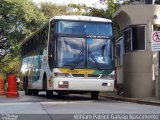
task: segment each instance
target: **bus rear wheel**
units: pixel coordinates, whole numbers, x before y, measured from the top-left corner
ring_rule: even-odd
[[[99,91],[92,91],[91,94],[91,99],[94,100],[98,100],[99,95]]]
[[[32,95],[33,91],[30,89],[27,90],[28,92],[27,96],[28,95]]]
[[[22,85],[24,85],[24,89],[25,95],[32,95],[32,90],[28,89],[28,77],[27,76],[23,78],[24,80],[23,79],[24,84]]]

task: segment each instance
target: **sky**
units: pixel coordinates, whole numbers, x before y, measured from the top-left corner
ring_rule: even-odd
[[[81,3],[79,4],[85,4],[90,7],[103,8],[107,7],[104,5],[100,5],[99,0],[33,0],[34,2],[38,4],[38,3],[43,2],[50,2],[58,4],[64,4],[62,5],[67,4],[65,5],[72,3],[77,4]]]

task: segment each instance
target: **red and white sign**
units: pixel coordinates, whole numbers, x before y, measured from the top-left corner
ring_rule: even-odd
[[[160,31],[153,31],[151,37],[152,35],[151,42],[151,47],[152,51],[160,51]]]

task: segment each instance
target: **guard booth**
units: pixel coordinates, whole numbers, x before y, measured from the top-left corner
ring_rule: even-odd
[[[140,98],[145,97],[149,97],[153,96],[158,97],[160,94],[159,90],[160,91],[159,87],[160,83],[158,79],[159,75],[159,66],[158,61],[159,56],[158,52],[154,51],[152,51],[151,43],[152,33],[154,31],[160,31],[160,5],[154,4],[156,3],[150,0],[132,0],[132,3],[129,5],[125,5],[121,7],[118,11],[114,13],[113,18],[114,20],[118,25],[120,29],[122,37],[116,40],[116,57],[117,81],[118,83],[123,84],[123,95],[127,97],[138,97]],[[119,49],[119,54],[118,52]]]

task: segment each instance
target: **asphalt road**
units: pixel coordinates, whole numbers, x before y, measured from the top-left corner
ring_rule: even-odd
[[[95,101],[91,100],[90,101],[90,96],[84,95],[83,96],[77,95],[63,96],[59,96],[55,95],[53,98],[49,99],[45,98],[45,93],[42,93],[38,96],[25,96],[23,92],[22,92],[18,98],[11,98],[1,97],[0,95],[0,120],[8,120],[5,118],[8,118],[18,120],[68,120],[89,119],[97,119],[101,120],[106,119],[121,119],[122,117],[126,117],[122,119],[131,118],[129,117],[134,118],[134,116],[129,116],[132,115],[137,115],[135,114],[142,115],[138,117],[136,118],[138,119],[142,119],[143,114],[149,114],[153,116],[147,116],[148,120],[151,120],[151,118],[156,119],[154,120],[160,119],[160,116],[159,116],[155,114],[160,114],[160,107],[158,106],[146,105],[120,101],[110,100],[112,99],[100,98],[101,99]],[[116,117],[116,114],[120,114],[121,116]],[[143,118],[146,118],[146,116],[144,117],[143,115]]]

